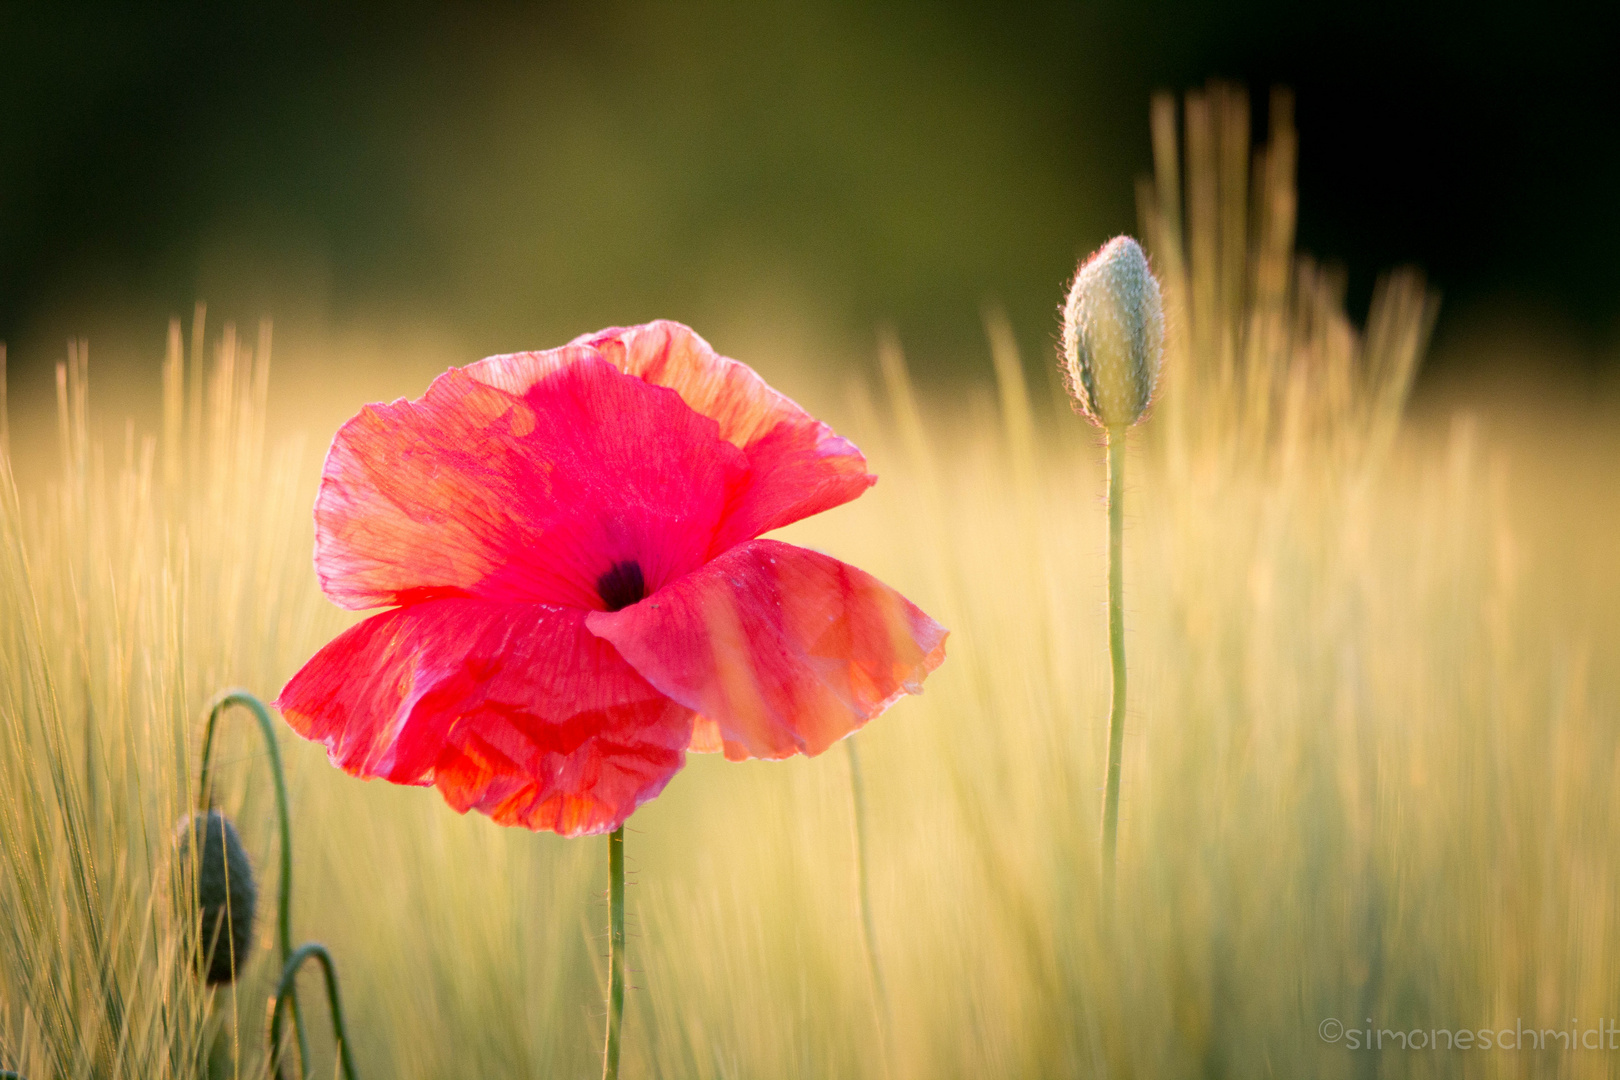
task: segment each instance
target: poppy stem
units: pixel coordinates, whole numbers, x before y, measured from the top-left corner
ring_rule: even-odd
[[[221,691],[209,703],[200,758],[198,810],[206,813],[212,804],[211,763],[215,730],[219,717],[232,705],[241,705],[253,713],[265,744],[276,797],[280,843],[277,934],[280,960],[284,967],[292,957],[290,924],[291,872],[292,864],[289,802],[284,772],[274,725],[266,708],[257,697],[243,689],[236,688]],[[300,1052],[301,1076],[308,1077],[308,1043],[295,989],[290,992],[290,1004]]]
[[[883,1061],[885,1077],[892,1075],[889,1030],[892,1019],[878,948],[876,930],[870,899],[865,789],[858,751],[853,736],[844,740],[848,758],[853,828],[856,852],[857,886],[863,940],[876,1003],[873,1015]]]
[[[609,973],[608,1012],[603,1074],[604,1080],[617,1080],[619,1073],[622,1019],[625,990],[624,872],[624,829],[622,825],[609,836]]]
[[[864,943],[871,977],[876,995],[885,1013],[889,1005],[878,952],[875,926],[870,902],[865,797],[860,760],[853,737],[844,739],[848,757],[853,824],[855,836],[858,898]]]
[[[1126,665],[1124,648],[1123,579],[1122,539],[1123,535],[1123,474],[1126,426],[1110,426],[1107,431],[1109,558],[1108,575],[1109,640],[1112,682],[1106,785],[1102,833],[1102,868],[1106,886],[1111,889],[1115,870],[1126,696]]]

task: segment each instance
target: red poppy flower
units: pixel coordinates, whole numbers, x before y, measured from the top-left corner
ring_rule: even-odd
[[[317,574],[325,595],[345,608],[391,607],[337,636],[295,675],[275,702],[298,733],[326,744],[331,761],[352,774],[438,788],[456,810],[478,809],[498,822],[572,835],[610,831],[663,789],[690,751],[723,751],[732,760],[820,753],[910,692],[943,660],[946,631],[902,596],[858,569],[813,551],[758,537],[762,533],[849,501],[875,482],[858,449],[681,324],[657,322],[588,335],[552,351],[495,356],[438,377],[421,399],[366,407],[339,431],[327,456],[315,509]]]

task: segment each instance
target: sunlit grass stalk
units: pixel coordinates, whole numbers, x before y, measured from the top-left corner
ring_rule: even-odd
[[[624,866],[624,829],[622,825],[609,835],[609,969],[608,1010],[603,1070],[604,1080],[617,1080],[620,1060],[623,1010],[625,991]]]
[[[91,531],[89,507],[90,455],[88,392],[88,341],[76,338],[70,340],[68,361],[56,365],[58,432],[64,481],[63,506],[69,520],[85,534]],[[90,544],[81,548],[80,560],[70,575],[72,607],[75,615],[77,672],[83,716],[81,743],[83,794],[81,833],[87,851],[92,850],[102,824],[97,765],[98,730],[95,718],[92,687],[88,606],[92,576]],[[97,961],[104,1002],[106,1029],[103,1035],[106,1050],[116,1058],[125,1036],[122,998],[112,968],[113,956],[101,950]],[[97,914],[103,909],[97,860],[85,859],[89,889]],[[89,922],[97,939],[106,941],[99,917]]]
[[[199,812],[207,812],[212,799],[211,780],[211,762],[215,731],[219,717],[233,705],[243,706],[253,714],[265,744],[275,792],[280,839],[277,917],[278,958],[285,968],[292,961],[290,915],[292,860],[289,804],[284,771],[274,725],[265,706],[253,694],[241,689],[227,689],[210,701],[201,752],[197,804]],[[307,1078],[309,1054],[307,1038],[294,987],[288,993],[300,1054],[300,1074]]]

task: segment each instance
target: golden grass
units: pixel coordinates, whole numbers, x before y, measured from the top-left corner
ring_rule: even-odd
[[[1620,447],[1597,426],[1577,456],[1539,438],[1555,417],[1527,409],[1513,428],[1449,420],[1402,432],[1397,424],[1432,304],[1414,277],[1393,279],[1363,339],[1318,271],[1292,256],[1290,130],[1279,124],[1255,168],[1225,88],[1190,105],[1187,170],[1174,159],[1144,191],[1145,230],[1174,315],[1167,393],[1132,449],[1125,538],[1131,697],[1115,904],[1100,893],[1098,839],[1107,699],[1101,450],[1089,426],[1025,388],[1010,331],[991,313],[995,387],[932,403],[913,394],[897,343],[884,346],[880,394],[856,381],[837,425],[864,447],[884,482],[858,502],[786,532],[878,574],[952,628],[949,658],[927,687],[858,736],[865,784],[874,936],[887,994],[875,984],[862,938],[847,756],[740,766],[701,756],[629,824],[631,992],[624,1075],[665,1077],[1611,1075],[1619,1049],[1463,1050],[1352,1050],[1318,1036],[1322,1020],[1393,1030],[1582,1029],[1620,1017],[1619,575],[1600,533],[1620,517],[1611,482]],[[274,978],[269,919],[239,989],[206,994],[186,971],[166,863],[173,823],[191,802],[202,702],[238,682],[266,697],[346,619],[318,596],[308,558],[315,456],[268,446],[262,427],[268,336],[248,351],[228,333],[205,365],[199,328],[187,361],[177,328],[165,368],[167,418],[160,436],[103,450],[88,439],[83,364],[64,366],[62,473],[0,494],[0,1064],[35,1078],[261,1076],[265,991]],[[289,734],[295,841],[294,940],[322,939],[336,956],[362,1075],[371,1078],[593,1074],[600,1066],[606,842],[532,835],[453,815],[434,793],[350,780]],[[218,783],[261,868],[262,912],[273,910],[272,804],[250,729],[224,731]],[[319,1076],[333,1060],[314,983],[305,992]],[[1178,153],[1172,102],[1156,107],[1159,152]]]

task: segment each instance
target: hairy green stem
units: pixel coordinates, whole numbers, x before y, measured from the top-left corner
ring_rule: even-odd
[[[201,754],[198,799],[198,810],[206,812],[212,803],[211,776],[211,759],[216,725],[219,718],[230,706],[239,705],[247,708],[255,717],[266,747],[276,798],[280,836],[280,852],[277,924],[277,937],[280,960],[285,968],[292,956],[290,918],[292,860],[289,803],[284,772],[274,725],[267,709],[257,697],[243,689],[234,688],[219,692],[209,704]],[[300,1052],[300,1074],[308,1080],[308,1042],[294,987],[290,994],[290,1004]]]
[[[323,969],[330,1013],[340,1066],[345,1080],[357,1080],[350,1041],[346,1032],[334,963],[327,949],[319,943],[306,943],[297,949],[284,966],[270,1008],[267,1035],[268,1051],[273,1068],[278,1066],[283,1005],[291,1005],[295,990],[298,969],[310,957],[316,958]]]
[[[1102,833],[1102,863],[1105,879],[1111,887],[1116,860],[1121,771],[1126,705],[1126,665],[1124,648],[1123,579],[1123,473],[1126,427],[1119,426],[1107,428],[1108,493],[1107,498],[1109,535],[1108,570],[1109,644],[1112,676],[1109,740]]]
[[[619,1073],[623,1008],[625,991],[624,870],[624,829],[622,825],[609,836],[609,972],[608,1011],[603,1073],[604,1080],[617,1080]]]

